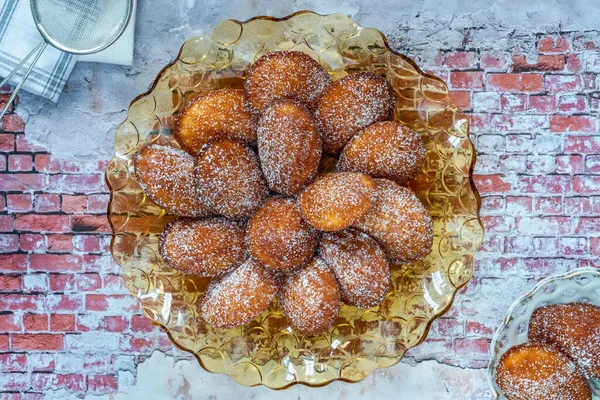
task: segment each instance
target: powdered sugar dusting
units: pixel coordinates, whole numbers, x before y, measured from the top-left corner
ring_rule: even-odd
[[[265,310],[275,297],[278,287],[276,279],[260,266],[259,262],[249,259],[239,267],[228,274],[214,280],[210,283],[204,295],[201,306],[202,317],[212,326],[219,328],[232,328],[249,322]]]
[[[354,224],[354,227],[374,237],[382,246],[389,257],[398,262],[411,262],[422,258],[428,254],[432,248],[433,232],[432,220],[424,206],[408,188],[402,187],[389,180],[383,179],[376,179],[377,187],[374,206],[361,220]]]
[[[320,257],[314,257],[306,267],[287,276],[279,293],[280,304],[291,325],[301,332],[310,335],[314,335],[324,332],[333,324],[339,308],[339,289],[333,273]]]
[[[390,283],[390,267],[383,251],[374,239],[363,233],[352,229],[340,232],[324,234],[320,242],[319,253],[323,259],[332,269],[336,276],[340,289],[342,301],[350,305],[362,308],[372,307],[380,303],[388,292]]]
[[[496,372],[496,382],[508,399],[523,400],[591,400],[591,393],[590,388],[581,370],[570,360],[557,350],[547,345],[535,343],[527,343],[510,348],[500,359]]]
[[[247,241],[252,255],[256,258],[265,266],[275,271],[286,271],[301,266],[310,260],[314,254],[318,239],[316,230],[303,220],[298,210],[294,199],[276,198],[271,198],[254,214],[249,223],[247,233]]]
[[[188,218],[179,218],[166,225],[159,239],[159,250],[163,258],[171,267],[187,274],[192,274],[202,276],[214,276],[225,272],[238,265],[243,261],[246,251],[244,238],[246,233],[241,226],[234,222],[221,218],[198,219]]]
[[[555,346],[577,362],[590,378],[600,379],[600,306],[583,303],[571,303],[569,304],[557,304],[540,307],[535,310],[530,321],[528,336],[530,340],[543,342]]]
[[[268,189],[260,168],[258,157],[248,146],[231,140],[223,139],[212,142],[205,146],[198,158],[195,170],[195,174],[198,184],[198,191],[200,199],[203,203],[218,213],[234,219],[246,218],[252,215],[257,208],[264,202],[268,194]]]
[[[257,129],[258,143],[258,152],[265,178],[271,189],[285,195],[292,195],[297,194],[307,181],[313,178],[317,171],[322,153],[322,143],[313,118],[309,111],[298,103],[288,100],[279,100],[267,108],[261,116]]]
[[[174,131],[174,138],[191,154],[196,156],[203,146],[212,140],[222,138],[236,139],[251,144],[256,144],[256,118],[251,114],[245,111],[244,100],[244,91],[240,89],[220,89],[203,94],[190,101],[180,112],[177,119],[177,124]]]
[[[314,115],[318,126],[323,136],[324,150],[332,154],[337,154],[353,135],[360,130],[377,121],[383,121],[391,118],[395,105],[395,96],[393,90],[384,78],[369,72],[358,72],[334,82],[324,91],[319,100]]]
[[[152,144],[141,149],[134,158],[134,166],[137,179],[142,189],[150,199],[173,214],[184,216],[206,216],[212,212],[201,202],[198,196],[196,184],[194,177],[194,159],[184,151],[168,146]]]
[[[345,229],[365,215],[372,205],[372,199],[375,192],[376,185],[373,179],[363,173],[345,172],[338,172],[324,175],[320,177],[302,191],[299,198],[301,212],[303,217],[317,229],[325,231],[335,231]]]
[[[385,178],[393,180],[402,185],[406,183],[418,173],[425,158],[425,148],[419,134],[400,123],[392,121],[385,121],[372,124],[357,133],[346,146],[342,152],[337,167],[337,171],[349,171],[362,172],[376,178]]]
[[[245,88],[247,106],[256,113],[261,113],[273,100],[288,98],[296,100],[305,106],[312,110],[320,93],[331,83],[330,77],[320,64],[305,53],[296,51],[280,51],[266,54],[254,63],[247,72]]]

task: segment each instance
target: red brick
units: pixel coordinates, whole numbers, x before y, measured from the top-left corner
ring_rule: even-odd
[[[9,349],[9,336],[8,334],[4,335],[0,334],[0,351],[8,351]]]
[[[64,349],[63,337],[62,335],[46,334],[13,334],[11,339],[12,341],[12,347],[14,350],[35,351],[55,351]]]
[[[23,288],[25,292],[46,292],[48,289],[48,278],[47,274],[43,273],[30,273],[23,276]]]
[[[591,255],[596,256],[600,256],[600,238],[596,237],[592,237],[591,239],[590,237],[590,251]]]
[[[539,74],[530,74],[514,73],[510,74],[502,73],[497,74],[488,74],[487,79],[487,88],[503,92],[537,92],[543,90],[543,75]]]
[[[538,51],[543,52],[554,52],[563,53],[569,50],[569,43],[567,39],[563,36],[546,36],[541,38],[538,42]]]
[[[13,152],[15,147],[15,135],[11,134],[0,134],[0,152]]]
[[[480,62],[481,66],[484,70],[504,70],[506,66],[505,63],[505,53],[498,51],[493,52],[481,52],[481,60]]]
[[[62,160],[61,163],[61,171],[68,173],[76,173],[81,172],[81,168],[79,164],[76,162],[72,160]]]
[[[10,392],[11,391],[21,391],[26,390],[29,386],[29,381],[27,373],[14,372],[12,373],[0,374],[0,387],[3,391],[0,395],[2,395],[2,399],[5,399],[4,395],[4,391]],[[20,398],[17,399],[21,400]]]
[[[9,294],[0,294],[0,310],[9,311],[18,311],[25,312],[29,311],[34,312],[39,311],[43,311],[43,296],[37,295]]]
[[[28,364],[32,371],[45,371],[50,372],[54,371],[55,367],[55,353],[28,353]]]
[[[449,93],[452,101],[456,106],[462,110],[471,110],[471,97],[470,92],[466,91],[452,91]]]
[[[30,269],[33,271],[60,272],[77,272],[82,270],[82,261],[81,256],[70,254],[33,254],[30,257]]]
[[[107,316],[103,318],[103,330],[111,332],[122,332],[128,329],[129,325],[129,322],[126,316]]]
[[[492,116],[491,127],[502,132],[510,132],[519,133],[541,129],[547,124],[547,117],[542,115],[527,115],[515,114],[511,115],[505,114],[494,114]]]
[[[457,355],[463,355],[471,357],[484,357],[488,356],[489,352],[490,345],[491,339],[456,339],[454,342],[454,350]]]
[[[73,215],[71,218],[72,232],[97,232],[110,233],[111,231],[108,221],[107,217],[104,215]]]
[[[501,216],[485,216],[481,218],[486,232],[497,233],[507,233],[511,231],[513,227],[513,218]]]
[[[559,111],[563,112],[578,113],[584,112],[586,108],[586,100],[585,96],[579,95],[566,95],[560,97],[558,107],[559,105]]]
[[[560,214],[562,211],[562,197],[555,196],[553,197],[539,197],[535,199],[535,210],[545,215],[554,214]]]
[[[96,213],[106,214],[107,209],[110,196],[106,194],[94,194],[88,196],[88,201],[87,205],[88,209],[88,212],[93,214]],[[451,97],[453,93],[469,93],[467,92],[450,92]],[[458,103],[454,103],[459,107],[462,107]]]
[[[27,356],[24,354],[7,353],[9,354],[0,354],[0,372],[25,372],[27,369]]]
[[[544,86],[547,91],[551,93],[555,93],[568,92],[578,91],[581,87],[581,77],[578,75],[546,75],[544,81]]]
[[[55,312],[59,312],[70,311],[74,312],[79,310],[83,304],[81,295],[77,294],[47,294],[46,297],[46,303],[48,311]]]
[[[463,326],[461,322],[457,321],[456,319],[452,319],[442,318],[437,321],[437,325],[438,333],[443,336],[451,337],[455,337],[460,336],[464,334],[463,330]]]
[[[556,172],[560,174],[577,174],[583,172],[583,157],[579,155],[561,155],[555,157],[556,168]]]
[[[578,55],[576,54],[569,54],[566,58],[566,65],[567,71],[574,73],[578,73],[582,71],[582,62]]]
[[[564,148],[565,152],[570,153],[596,153],[600,152],[600,137],[592,136],[567,136],[564,140]]]
[[[543,113],[553,113],[556,108],[556,99],[554,95],[533,95],[529,97],[529,109],[536,112]]]
[[[139,302],[135,297],[126,294],[120,295],[89,294],[88,294],[87,293],[85,305],[87,311],[106,311],[110,310],[112,312],[131,312],[139,309]]]
[[[46,249],[45,240],[43,235],[39,234],[24,234],[26,233],[20,235],[20,250],[30,252],[42,251]]]
[[[39,172],[44,172],[48,173],[59,172],[60,168],[59,162],[53,158],[50,154],[37,154],[35,157],[35,170]]]
[[[82,292],[86,292],[97,291],[102,287],[102,283],[100,275],[92,273],[86,274],[80,274],[76,275],[76,281],[78,290]]]
[[[520,112],[525,110],[527,101],[527,95],[523,94],[503,94],[500,101],[501,107],[503,113],[507,113]]]
[[[591,73],[584,73],[583,75],[582,73],[583,86],[584,90],[595,90],[599,87],[598,86],[597,84],[598,80],[597,74]]]
[[[577,216],[578,215],[589,214],[592,208],[590,199],[586,197],[565,197],[563,206],[565,215],[573,215]]]
[[[100,252],[101,248],[100,237],[96,235],[78,235],[73,238],[74,247],[75,251],[88,253],[93,252]]]
[[[476,52],[471,52],[459,51],[457,52],[447,53],[445,57],[445,64],[448,68],[455,69],[472,69],[478,66],[477,65]]]
[[[9,171],[31,171],[33,168],[33,163],[31,155],[25,154],[13,154],[8,156],[8,167]]]
[[[474,175],[473,178],[475,182],[477,188],[479,192],[485,193],[500,192],[507,192],[511,190],[511,184],[505,180],[504,176],[496,175]]]
[[[83,195],[62,195],[62,210],[67,213],[81,213],[86,212],[87,208],[87,197]]]
[[[512,60],[513,62],[513,71],[516,72],[545,71],[562,71],[565,66],[565,57],[562,55],[539,55],[537,62],[530,64],[527,61],[524,55],[514,55]]]
[[[51,252],[71,252],[73,249],[72,236],[68,235],[63,235],[56,234],[47,236],[48,240],[48,250]]]
[[[465,326],[467,335],[480,336],[490,337],[493,333],[493,329],[479,322],[475,321],[467,321]]]
[[[56,292],[71,291],[75,289],[75,276],[72,274],[50,274],[50,289]]]
[[[138,333],[146,333],[151,332],[155,329],[155,325],[146,317],[142,315],[133,315],[131,319],[131,331]]]
[[[50,317],[50,330],[57,332],[68,332],[75,331],[75,321],[76,319],[74,314],[52,314]]]
[[[0,314],[0,330],[3,332],[21,332],[21,319],[18,315],[11,313],[6,314]],[[2,362],[0,362],[0,367],[2,366]]]
[[[118,377],[113,375],[91,375],[87,377],[87,382],[88,390],[93,393],[107,393],[116,392],[118,389]]]
[[[16,145],[17,151],[22,152],[43,152],[47,150],[44,147],[34,144],[30,142],[26,139],[25,135],[20,134],[16,136]]]
[[[574,188],[573,190],[577,193],[582,193],[597,194],[600,190],[600,176],[581,176],[574,176]]]
[[[470,120],[470,125],[471,133],[477,133],[487,129],[489,126],[489,114],[478,114],[472,113],[468,115]]]
[[[120,275],[115,275],[109,274],[103,276],[103,287],[108,290],[115,291],[126,292],[127,290],[124,284],[123,277]]]
[[[23,314],[23,324],[24,330],[28,332],[37,331],[48,331],[48,316],[45,314]]]
[[[25,215],[17,215],[15,219],[16,229],[20,231],[45,232],[66,232],[70,230],[69,221],[69,217],[65,215],[50,215],[29,214]]]
[[[584,255],[588,254],[588,250],[587,239],[583,237],[560,237],[559,243],[560,253],[565,256],[577,256]]]
[[[139,352],[146,353],[151,351],[155,349],[156,345],[153,339],[145,336],[139,337],[125,336],[121,336],[120,350],[124,352]]]
[[[38,191],[46,189],[47,186],[45,176],[37,173],[19,173],[17,174],[0,174],[0,188],[4,191]]]
[[[475,71],[455,72],[454,71],[450,73],[450,81],[453,88],[460,89],[478,89],[483,88],[483,72],[479,71]]]
[[[13,212],[26,212],[32,210],[32,195],[28,194],[7,194],[6,199],[8,211]]]
[[[27,256],[24,254],[10,254],[6,255],[0,254],[0,271],[6,272],[7,271],[26,271],[27,267]]]
[[[63,389],[69,392],[83,393],[85,390],[85,380],[83,375],[79,374],[54,374],[34,373],[32,376],[32,382],[31,386],[34,390],[45,391]]]
[[[571,177],[562,175],[538,175],[536,176],[520,176],[517,178],[516,189],[523,193],[536,193],[547,194],[554,193],[561,194],[570,191],[572,186]]]
[[[551,132],[561,133],[566,132],[581,132],[592,133],[596,131],[596,119],[589,116],[572,116],[554,115],[550,117],[550,128]]]
[[[0,232],[12,232],[14,229],[14,216],[10,215],[0,215]]]
[[[577,222],[575,229],[575,234],[580,235],[597,235],[600,230],[600,217],[580,217]]]
[[[0,253],[11,253],[16,252],[19,248],[19,236],[16,234],[0,234]]]
[[[17,292],[21,290],[22,284],[22,280],[21,275],[10,275],[2,274],[0,277],[0,292]]]
[[[103,182],[101,175],[97,174],[90,175],[80,174],[58,174],[49,176],[49,186],[55,191],[59,191],[62,193],[84,193],[97,192],[102,190]]]
[[[515,223],[516,231],[521,234],[536,235],[547,235],[548,233],[562,235],[569,233],[570,229],[570,221],[569,217],[557,216],[545,216],[543,217],[515,217]]]
[[[22,118],[17,114],[5,114],[2,119],[2,124],[1,126],[3,131],[8,132],[23,132],[24,128],[24,122]]]
[[[35,210],[38,212],[52,212],[60,210],[60,196],[55,194],[37,194],[35,200]]]

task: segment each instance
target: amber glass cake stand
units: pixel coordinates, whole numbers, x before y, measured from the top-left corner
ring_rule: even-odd
[[[439,79],[422,72],[414,62],[390,49],[383,34],[374,28],[364,28],[343,14],[321,15],[310,12],[299,12],[285,18],[257,17],[245,22],[226,20],[208,36],[193,38],[184,43],[175,61],[163,68],[149,91],[133,100],[126,119],[115,133],[115,154],[105,173],[112,194],[107,214],[113,231],[111,252],[122,268],[126,287],[140,300],[146,317],[165,330],[176,346],[194,354],[202,367],[211,372],[229,375],[242,385],[265,385],[274,389],[282,389],[297,383],[313,386],[322,386],[336,380],[355,382],[363,379],[376,368],[389,367],[399,362],[408,348],[418,345],[426,338],[431,322],[448,310],[458,289],[470,280],[473,270],[473,255],[484,237],[479,215],[480,199],[471,179],[476,154],[469,137],[469,119],[451,102],[447,86]],[[187,100],[199,93],[220,88],[242,87],[244,73],[248,66],[265,53],[280,50],[303,51],[319,61],[335,80],[357,71],[372,71],[386,77],[400,98],[393,117],[422,134],[427,151],[422,171],[410,185],[433,217],[435,234],[433,249],[424,260],[408,265],[393,266],[390,291],[380,306],[366,310],[343,305],[333,327],[321,336],[307,337],[291,329],[275,301],[269,309],[245,326],[229,330],[213,329],[199,316],[199,305],[208,280],[182,274],[168,267],[158,254],[157,241],[164,225],[174,218],[146,197],[135,179],[132,163],[133,156],[140,147],[150,142],[175,143],[172,137],[173,117]]]

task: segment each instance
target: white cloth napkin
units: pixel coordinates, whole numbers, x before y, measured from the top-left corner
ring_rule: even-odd
[[[133,14],[126,30],[116,43],[107,49],[95,54],[77,57],[73,55],[64,53],[50,46],[47,47],[29,76],[22,89],[47,98],[55,102],[57,101],[76,61],[87,61],[102,62],[125,65],[132,65],[135,24],[135,1]],[[43,39],[36,28],[31,12],[29,0],[0,0],[0,77],[6,77]],[[16,85],[29,63],[27,63],[20,72],[11,78],[10,83]]]

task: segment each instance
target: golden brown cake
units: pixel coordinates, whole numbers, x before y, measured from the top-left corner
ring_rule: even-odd
[[[276,279],[257,262],[249,259],[236,269],[223,276],[214,279],[209,285],[203,297],[201,307],[202,317],[212,326],[218,328],[232,328],[249,322],[266,310],[275,297],[278,287]]]
[[[193,155],[197,155],[203,146],[210,141],[221,138],[236,139],[252,145],[256,143],[256,118],[245,110],[244,101],[244,91],[240,89],[220,89],[200,95],[190,102],[179,112],[173,134],[175,138],[186,151]]]
[[[511,347],[500,359],[496,371],[496,383],[508,400],[591,400],[591,391],[583,373],[579,367],[566,356],[556,349],[548,345],[537,343],[529,343]]]
[[[258,151],[264,175],[271,190],[289,196],[297,194],[307,181],[313,178],[317,171],[321,157],[322,149],[321,139],[312,115],[305,107],[294,101],[288,100],[278,100],[271,104],[263,113],[258,124],[257,134],[258,138]]]
[[[388,257],[397,262],[408,263],[423,258],[431,251],[433,238],[433,226],[431,218],[424,206],[409,189],[398,185],[392,181],[384,179],[376,179],[377,188],[373,202],[374,206],[357,222],[352,226],[374,237],[382,246]]]
[[[392,121],[385,121],[372,124],[358,132],[343,149],[337,164],[337,171],[348,171],[361,172],[376,178],[386,178],[394,181],[399,184],[404,185],[416,175],[420,170],[425,157],[425,148],[419,134],[402,124]]]
[[[390,282],[390,269],[389,264],[383,251],[376,241],[364,233],[352,229],[348,229],[343,231],[323,234],[320,241],[319,252],[320,256],[331,268],[334,272],[340,288],[341,299],[344,303],[361,308],[366,308],[375,306],[381,302],[389,290]]]
[[[327,87],[320,97],[314,114],[318,126],[322,134],[324,150],[331,154],[338,154],[355,133],[375,122],[387,120],[391,118],[395,106],[396,100],[393,90],[385,79],[371,72],[358,72],[336,81]]]
[[[284,272],[303,265],[313,257],[317,243],[317,231],[302,218],[294,199],[284,198],[270,198],[252,217],[249,222],[247,232],[247,242],[252,255],[266,267],[277,272]]]
[[[279,302],[290,324],[299,331],[307,335],[315,335],[326,331],[333,324],[339,308],[340,300],[339,288],[333,273],[320,257],[315,257],[302,269],[291,274],[286,277],[278,294]]]
[[[196,184],[194,177],[194,159],[190,155],[183,151],[172,147],[155,144],[144,146],[134,157],[134,167],[137,179],[142,189],[151,200],[173,214],[183,216],[199,217],[211,214],[211,210],[198,199]]]
[[[320,64],[308,55],[302,52],[294,51],[280,51],[265,54],[250,67],[246,74],[245,93],[246,105],[255,113],[261,113],[274,100],[286,98],[296,100],[310,109],[314,109],[318,96],[331,82],[330,77]]]
[[[224,273],[238,265],[244,260],[246,250],[244,241],[245,233],[244,229],[237,223],[221,218],[196,219],[190,218],[179,218],[166,225],[159,239],[159,252],[168,265],[184,273],[208,277],[214,276]]]
[[[250,217],[259,206],[265,201],[268,194],[268,189],[261,170],[258,158],[252,149],[241,143],[226,139],[220,139],[207,144],[201,151],[196,163],[195,173],[200,201],[217,213],[233,219],[240,219]]]
[[[367,175],[361,173],[347,172],[324,174],[302,191],[299,197],[300,209],[303,217],[316,228],[323,231],[336,231],[346,229],[365,215],[371,208],[373,204],[372,200],[376,190],[375,181]]]
[[[568,304],[556,304],[540,307],[535,310],[530,321],[528,333],[529,340],[547,343],[559,349],[577,363],[589,377],[600,380],[600,306],[584,303],[570,303]]]

